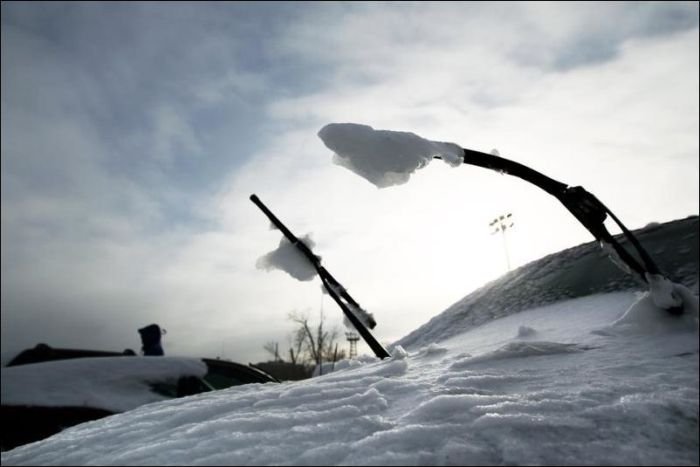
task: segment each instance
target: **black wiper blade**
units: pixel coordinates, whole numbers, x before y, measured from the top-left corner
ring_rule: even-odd
[[[320,258],[314,254],[310,248],[296,237],[270,210],[255,194],[251,194],[250,199],[268,218],[283,234],[303,255],[308,260],[318,273],[327,292],[339,306],[345,315],[377,357],[383,359],[391,356],[388,352],[375,338],[367,327],[355,314],[352,310],[355,309],[361,310],[360,305],[353,299],[342,285],[329,273],[325,267],[321,265]],[[371,318],[368,324],[372,329],[377,324]]]

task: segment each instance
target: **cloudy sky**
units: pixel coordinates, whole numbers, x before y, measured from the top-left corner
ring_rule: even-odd
[[[358,122],[380,129],[400,130],[486,152],[492,149],[563,182],[588,188],[632,228],[698,214],[698,3],[319,3],[118,3],[2,2],[2,347],[3,357],[42,341],[57,346],[139,350],[138,328],[156,321],[168,331],[163,344],[168,355],[221,356],[246,363],[267,359],[263,344],[277,340],[285,351],[292,325],[285,317],[293,309],[316,317],[322,308],[331,323],[342,327],[342,314],[314,281],[301,283],[282,272],[257,270],[256,259],[276,247],[280,236],[247,197],[254,192],[299,236],[310,233],[326,266],[377,319],[376,337],[386,344],[400,338],[482,284],[506,272],[503,238],[490,235],[488,222],[497,215],[511,211],[516,222],[507,239],[513,267],[593,238],[555,199],[523,181],[475,167],[451,168],[439,162],[422,169],[407,184],[381,190],[331,161],[333,156],[316,135],[329,122]]]

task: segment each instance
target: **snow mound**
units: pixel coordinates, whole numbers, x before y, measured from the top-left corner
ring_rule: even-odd
[[[455,362],[451,367],[460,368],[465,368],[473,364],[504,359],[551,355],[567,353],[580,352],[584,350],[588,350],[588,347],[579,344],[571,343],[563,343],[543,341],[534,341],[530,342],[511,342],[493,351],[472,357],[468,357],[462,360]]]
[[[293,277],[301,281],[309,281],[313,279],[317,273],[315,269],[308,260],[286,237],[282,237],[278,248],[264,255],[257,260],[256,265],[258,269],[269,271],[269,270],[278,269],[286,272]],[[315,245],[309,234],[298,240],[312,249]]]
[[[417,357],[431,357],[443,355],[449,350],[445,347],[440,346],[434,343],[429,345],[421,348],[418,352]]]
[[[407,359],[409,355],[407,351],[400,346],[397,346],[393,348],[392,353],[392,358],[396,360],[403,360]]]
[[[527,338],[532,336],[536,334],[537,332],[534,328],[522,325],[518,327],[518,331],[516,337],[519,338]]]
[[[372,355],[362,354],[364,355],[359,355],[351,359],[345,359],[334,362],[324,362],[321,364],[316,365],[312,374],[313,378],[320,375],[325,375],[333,372],[355,368],[358,368],[371,363],[376,363],[382,361],[377,357]]]
[[[691,331],[698,330],[698,297],[692,294],[690,290],[680,284],[673,284],[676,290],[683,299],[684,313],[680,315],[672,315],[656,304],[652,294],[648,292],[640,293],[638,300],[627,309],[622,316],[615,321],[607,328],[602,330],[601,335],[607,331],[611,334],[628,333],[639,333],[643,334]]]
[[[351,123],[332,123],[323,127],[318,134],[326,146],[334,152],[333,162],[354,172],[380,188],[406,183],[415,171],[424,167],[437,155],[451,166],[459,166],[463,160],[463,149],[456,144],[431,141],[423,138],[413,133],[384,130],[376,130],[367,125]]]

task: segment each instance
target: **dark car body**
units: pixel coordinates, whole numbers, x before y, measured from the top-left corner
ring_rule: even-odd
[[[171,357],[138,357],[132,352],[126,351],[122,353],[76,349],[59,349],[40,344],[33,348],[21,352],[3,368],[3,397],[1,409],[2,425],[0,448],[5,450],[45,438],[71,426],[112,415],[136,407],[106,407],[97,403],[63,404],[55,402],[43,404],[36,401],[43,400],[40,384],[33,384],[49,374],[58,376],[66,361],[77,362],[69,365],[71,373],[64,378],[60,376],[49,378],[60,379],[61,391],[67,392],[66,387],[70,390],[71,381],[75,381],[76,389],[88,378],[93,377],[95,368],[109,372],[109,366],[118,363],[119,371],[141,384],[137,386],[146,398],[144,403],[191,395],[245,384],[279,382],[272,376],[256,368],[238,363],[216,359],[188,359],[196,362],[202,369],[196,372],[184,371],[175,377],[167,377],[157,372],[151,377],[144,370],[144,365],[157,364],[154,368],[179,359]],[[5,393],[5,387],[12,383],[11,378],[19,374],[26,379],[27,392],[40,393],[28,402],[20,400],[21,404]],[[107,382],[98,391],[103,400],[109,400],[111,387]],[[46,400],[52,397],[50,380],[46,388]],[[115,397],[124,388],[114,387]],[[33,372],[37,373],[36,378],[26,378]],[[19,373],[12,368],[23,368]],[[134,375],[129,374],[133,365]],[[84,362],[84,371],[80,368]],[[14,392],[18,392],[16,383]]]

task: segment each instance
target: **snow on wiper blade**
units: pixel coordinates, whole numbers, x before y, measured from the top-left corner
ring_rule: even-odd
[[[433,158],[438,157],[454,167],[461,165],[463,160],[463,149],[454,143],[445,143],[428,140],[413,133],[387,130],[375,130],[371,126],[352,123],[332,123],[323,127],[317,134],[325,145],[335,153],[333,162],[354,172],[380,188],[406,183],[414,172],[426,166]]]

